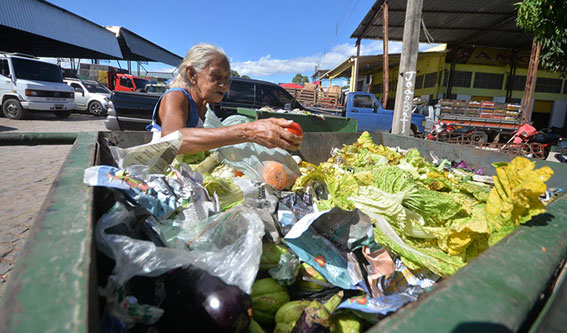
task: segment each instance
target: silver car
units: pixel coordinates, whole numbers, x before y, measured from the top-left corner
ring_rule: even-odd
[[[84,80],[67,78],[63,81],[75,90],[75,101],[77,110],[86,110],[90,113],[97,116],[104,116],[107,114],[111,92],[111,91],[96,81]]]

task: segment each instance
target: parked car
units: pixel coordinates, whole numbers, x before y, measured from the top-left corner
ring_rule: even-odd
[[[75,107],[73,89],[64,83],[60,67],[54,64],[42,61],[33,56],[15,53],[6,53],[0,52],[0,96],[3,114],[9,119],[25,119],[29,111],[51,111],[59,118],[67,118]]]
[[[390,132],[392,128],[393,118],[393,110],[385,109],[373,93],[358,92],[351,92],[346,95],[346,100],[344,104],[344,116],[358,120],[358,131],[381,132]],[[411,132],[414,136],[423,132],[426,121],[425,115],[413,113],[411,119]]]
[[[146,85],[144,91],[148,93],[159,94],[161,95],[162,94],[168,89],[166,84],[159,84],[151,83]]]
[[[296,109],[307,110],[290,95],[285,89],[278,85],[265,81],[232,77],[229,89],[220,103],[211,104],[211,107],[217,116],[222,119],[234,114],[235,115],[238,107],[256,109],[266,106],[276,109]],[[107,118],[105,124],[106,128],[110,130],[143,130],[151,121],[153,110],[158,100],[159,95],[131,92],[124,92],[114,91],[112,95]]]
[[[110,96],[112,92],[108,89],[95,81],[75,79],[71,78],[65,78],[64,82],[73,88],[75,92],[75,101],[77,110],[88,110],[88,112],[96,116],[105,116],[107,113]]]

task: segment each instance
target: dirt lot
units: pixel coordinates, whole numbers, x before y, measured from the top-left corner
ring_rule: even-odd
[[[3,294],[6,282],[26,241],[26,237],[56,175],[71,147],[70,145],[41,146],[0,146],[0,169],[3,173],[0,185],[0,298]],[[69,118],[62,120],[58,119],[50,112],[31,114],[28,120],[12,120],[0,117],[0,133],[49,132],[60,132],[105,131],[104,118],[98,118],[88,114],[74,113]]]

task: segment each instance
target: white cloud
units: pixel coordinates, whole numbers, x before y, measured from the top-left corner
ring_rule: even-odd
[[[280,59],[274,58],[269,54],[257,60],[251,60],[240,62],[232,62],[231,67],[241,75],[248,75],[252,77],[262,77],[285,74],[308,73],[313,73],[316,66],[321,69],[331,69],[335,67],[351,56],[356,55],[356,45],[345,43],[333,47],[328,53],[302,57],[298,57],[287,59]],[[383,43],[380,39],[361,44],[360,55],[374,55],[383,53]],[[402,42],[388,42],[389,53],[401,53],[402,46]],[[420,44],[420,51],[432,47],[428,44]]]

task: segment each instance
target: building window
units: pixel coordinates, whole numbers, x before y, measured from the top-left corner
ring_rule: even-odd
[[[427,88],[434,87],[436,83],[437,79],[437,73],[430,73],[425,75],[424,86],[424,88]]]
[[[498,90],[502,89],[502,85],[504,76],[503,74],[497,74],[489,73],[475,72],[474,88],[493,89],[498,89]]]
[[[512,90],[521,91],[525,90],[526,76],[514,76],[513,79],[512,86]],[[507,86],[506,84],[507,89],[509,89],[511,80],[512,77],[508,77],[507,82]]]
[[[452,84],[453,87],[464,87],[469,88],[471,83],[472,76],[472,72],[460,71],[454,71],[452,75],[453,75]],[[445,76],[445,81],[444,85],[448,87],[448,80],[450,75],[449,71],[446,71]]]
[[[560,79],[546,78],[538,78],[536,82],[535,92],[554,93],[560,93],[561,91],[562,80]]]
[[[415,89],[421,89],[423,86],[424,75],[418,75],[415,80]]]

